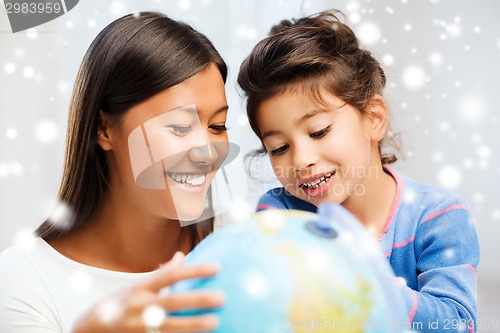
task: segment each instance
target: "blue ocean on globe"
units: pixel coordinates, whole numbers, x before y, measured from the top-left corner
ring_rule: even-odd
[[[204,263],[219,263],[220,272],[213,278],[182,281],[171,288],[172,293],[190,290],[212,289],[223,291],[226,295],[226,303],[221,309],[206,311],[217,314],[221,324],[215,332],[224,333],[287,333],[310,332],[403,332],[406,322],[403,300],[395,285],[393,272],[375,241],[357,220],[341,206],[334,204],[324,204],[318,209],[318,214],[292,210],[269,210],[256,213],[243,222],[228,225],[221,228],[202,241],[187,258],[186,265]],[[196,313],[191,311],[169,315],[192,315]]]

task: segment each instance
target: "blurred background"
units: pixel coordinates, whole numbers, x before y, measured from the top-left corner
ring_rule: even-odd
[[[478,271],[480,331],[500,332],[500,265],[495,257],[500,253],[500,242],[496,239],[500,233],[500,112],[498,104],[500,69],[500,2],[496,0],[266,0],[243,1],[227,0],[81,0],[75,8],[63,16],[33,29],[12,34],[4,5],[0,2],[0,250],[26,236],[49,215],[54,206],[62,168],[68,105],[75,76],[86,49],[99,31],[112,21],[126,14],[143,10],[158,10],[191,24],[210,38],[230,66],[227,90],[230,109],[228,125],[230,139],[242,148],[242,156],[260,145],[249,128],[242,99],[235,83],[240,64],[257,41],[264,37],[272,25],[283,19],[306,15],[330,8],[340,9],[363,45],[381,62],[388,78],[385,94],[392,116],[392,128],[401,136],[402,148],[394,168],[417,180],[444,187],[461,195],[470,203],[480,239],[481,263]],[[239,176],[237,181],[248,186],[243,205],[249,210],[253,210],[258,197],[276,183],[265,158],[249,166],[263,181]],[[221,216],[219,223],[223,223],[227,216]]]

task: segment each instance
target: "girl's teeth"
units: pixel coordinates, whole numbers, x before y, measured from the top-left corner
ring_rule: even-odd
[[[330,173],[325,175],[320,178],[312,183],[304,183],[303,186],[307,188],[312,189],[318,188],[321,183],[325,182],[330,179],[334,172],[332,172]]]

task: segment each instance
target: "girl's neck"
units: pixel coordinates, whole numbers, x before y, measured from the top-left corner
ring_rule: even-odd
[[[383,169],[381,164],[376,175],[371,175],[364,180],[363,184],[365,187],[365,194],[358,196],[352,196],[341,204],[352,213],[370,232],[374,237],[378,240],[383,232],[386,225],[396,194],[397,185],[395,179]]]

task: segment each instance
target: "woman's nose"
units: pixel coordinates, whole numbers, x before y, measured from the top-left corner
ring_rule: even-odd
[[[218,154],[215,148],[213,143],[207,141],[207,144],[200,146],[192,148],[189,152],[189,158],[192,162],[203,165],[214,165],[218,158]]]

